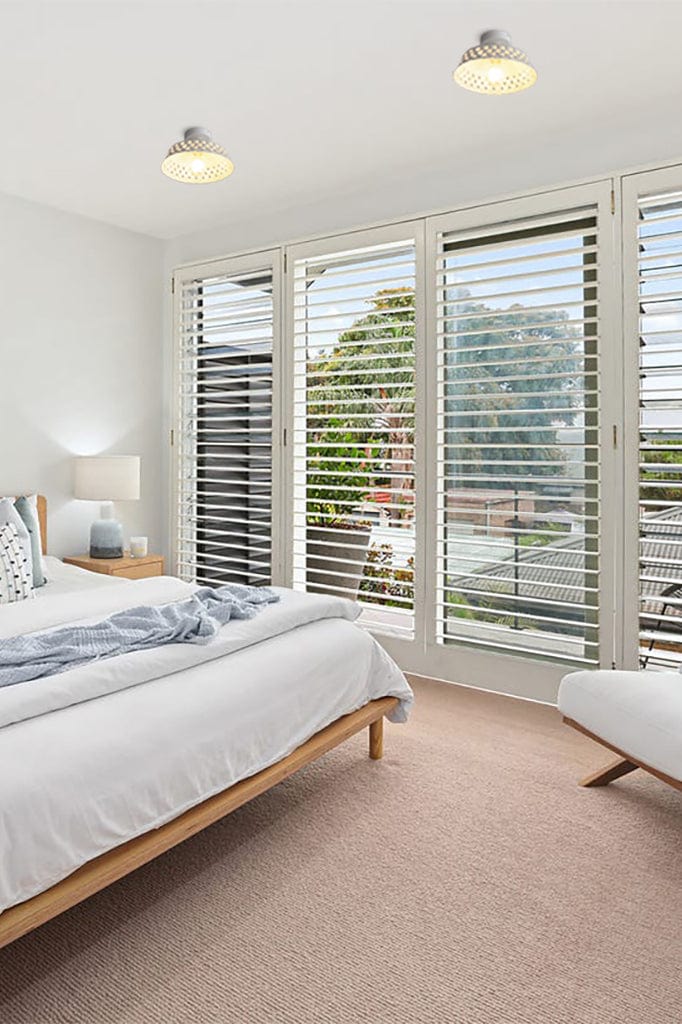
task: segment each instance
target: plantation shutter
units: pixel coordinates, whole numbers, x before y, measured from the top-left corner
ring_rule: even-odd
[[[176,281],[176,306],[178,325],[178,411],[176,479],[176,566],[179,576],[213,586],[231,582],[254,585],[267,584],[271,581],[273,329],[273,264],[264,259],[262,264],[221,274],[207,269],[202,275]]]
[[[415,497],[414,456],[415,376],[415,242],[410,239],[296,259],[294,265],[294,424],[293,587],[358,599],[363,609],[360,622],[375,631],[410,638],[414,635]]]
[[[640,369],[639,452],[639,525],[640,665],[644,668],[678,668],[682,662],[682,193],[668,194],[640,199],[638,237]]]
[[[599,277],[596,210],[592,207],[561,215],[506,222],[473,230],[441,230],[436,236],[437,440],[437,644],[456,644],[589,665],[599,661],[599,338]]]

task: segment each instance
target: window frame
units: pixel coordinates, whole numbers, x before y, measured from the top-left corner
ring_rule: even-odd
[[[280,311],[282,303],[282,266],[281,249],[275,248],[232,257],[189,265],[174,270],[172,281],[173,352],[172,375],[172,424],[170,470],[171,513],[170,518],[170,543],[172,573],[178,573],[178,559],[180,440],[183,427],[180,397],[181,316],[183,285],[197,280],[222,276],[231,277],[263,270],[272,273],[273,336],[272,341],[272,478],[271,509],[271,577],[273,585],[285,585],[283,566],[283,536],[284,508],[282,502],[282,410],[280,381],[282,377],[282,336]]]
[[[412,639],[376,634],[382,645],[404,668],[413,657],[415,648],[422,649],[425,626],[425,586],[424,553],[426,544],[425,439],[425,399],[424,384],[425,374],[424,219],[397,222],[381,228],[344,232],[286,246],[284,250],[286,281],[284,304],[284,336],[287,340],[285,379],[283,383],[283,406],[286,411],[286,435],[292,438],[294,426],[294,349],[295,313],[294,270],[297,260],[327,255],[415,238],[415,429],[414,433],[415,469],[415,523],[414,634]],[[294,452],[293,445],[287,445],[284,462],[284,504],[292,518],[287,522],[285,574],[288,581],[293,579],[293,508]]]
[[[181,281],[206,274],[233,273],[262,268],[267,258],[272,268],[275,310],[273,348],[273,499],[272,536],[273,582],[286,586],[292,579],[293,448],[286,441],[293,436],[293,265],[298,256],[312,256],[414,237],[416,249],[416,350],[415,495],[418,514],[415,542],[415,638],[378,637],[405,671],[554,703],[560,678],[575,666],[456,645],[443,645],[436,642],[436,435],[436,279],[432,271],[436,233],[445,230],[497,231],[506,220],[530,219],[592,205],[598,214],[600,377],[601,386],[599,435],[601,491],[600,667],[637,667],[638,580],[638,415],[639,381],[637,287],[637,199],[642,195],[681,188],[682,167],[679,163],[467,205],[457,209],[294,241],[219,259],[186,264],[174,270],[172,428],[179,430],[177,394],[177,305]],[[177,446],[171,448],[171,544],[174,563],[177,525]]]
[[[560,677],[580,666],[512,653],[497,653],[467,644],[441,644],[436,640],[437,592],[437,488],[438,484],[437,375],[437,280],[438,236],[444,232],[472,232],[478,236],[498,233],[509,222],[528,221],[592,207],[597,215],[597,263],[600,269],[598,305],[599,345],[598,377],[600,384],[599,423],[598,427],[600,484],[599,666],[610,669],[615,660],[615,592],[616,532],[604,528],[618,513],[613,498],[617,469],[616,451],[613,447],[613,427],[620,427],[621,407],[616,386],[618,337],[613,316],[615,305],[615,241],[611,178],[592,183],[489,204],[427,218],[426,225],[429,268],[426,284],[428,363],[427,399],[428,437],[427,491],[431,498],[429,513],[429,539],[426,555],[426,573],[431,582],[426,598],[425,618],[429,628],[425,641],[424,674],[466,681],[470,685],[497,690],[496,680],[502,673],[507,692],[554,702]]]
[[[621,620],[625,623],[618,663],[624,668],[637,671],[640,666],[639,634],[640,538],[639,530],[640,464],[640,357],[639,344],[640,324],[639,301],[639,202],[660,193],[682,191],[682,164],[625,174],[621,180],[621,217],[622,301],[624,369],[623,399],[624,421],[622,479],[625,499],[623,503],[622,606]]]

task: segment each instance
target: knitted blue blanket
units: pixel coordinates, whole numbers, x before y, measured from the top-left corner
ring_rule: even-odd
[[[141,606],[116,613],[93,625],[67,626],[45,632],[12,637],[0,641],[0,688],[61,672],[85,663],[117,655],[175,643],[206,644],[229,619],[250,619],[267,604],[279,601],[279,596],[269,589],[230,584],[214,589],[206,587],[198,589],[190,598],[159,606]]]

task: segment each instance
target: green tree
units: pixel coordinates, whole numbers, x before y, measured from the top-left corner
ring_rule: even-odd
[[[555,477],[564,474],[565,451],[557,444],[557,428],[573,425],[584,379],[580,372],[582,361],[582,341],[562,310],[543,311],[541,318],[532,308],[514,304],[502,315],[481,303],[467,302],[465,292],[458,303],[456,316],[446,310],[445,329],[449,344],[446,351],[446,413],[458,413],[448,421],[448,441],[459,446],[461,462],[453,459],[450,467],[458,471],[460,487],[479,486],[482,476],[490,488],[508,488],[504,477]],[[528,362],[541,357],[542,363]]]
[[[445,311],[446,350],[443,381],[446,413],[458,413],[445,424],[445,444],[456,445],[460,460],[450,458],[447,470],[461,487],[542,489],[542,484],[519,485],[518,477],[556,478],[565,474],[565,449],[558,442],[557,429],[574,425],[584,383],[584,342],[561,309],[542,312],[515,304],[504,313],[468,299],[464,292],[452,296],[452,306]],[[333,348],[308,363],[309,474],[307,488],[308,522],[335,525],[346,523],[368,493],[381,486],[389,490],[392,505],[391,520],[408,522],[412,512],[412,465],[414,446],[415,291],[404,288],[379,290],[370,301],[370,310],[337,338]],[[363,600],[405,606],[412,592],[412,567],[397,569],[389,545],[370,549],[361,588]],[[451,592],[452,614],[469,618],[468,601]],[[500,611],[487,613],[498,622]]]
[[[450,461],[450,472],[457,471],[461,487],[479,486],[482,477],[490,488],[508,488],[504,477],[556,477],[564,474],[565,450],[557,444],[557,429],[573,424],[582,384],[582,341],[562,310],[544,311],[538,327],[538,315],[531,307],[513,306],[503,315],[481,303],[466,301],[466,292],[452,297],[457,303],[457,316],[446,310],[445,327],[451,343],[446,352],[445,413],[459,413],[446,427],[446,443],[456,443],[463,458]],[[410,288],[380,290],[372,299],[370,311],[339,336],[333,349],[308,363],[308,382],[316,397],[309,404],[311,474],[308,481],[309,514],[330,516],[334,507],[339,519],[350,513],[357,487],[387,486],[395,503],[401,506],[401,493],[412,487],[409,473],[414,447],[414,395],[415,293]],[[363,473],[363,452],[367,461],[383,457],[387,466],[384,476]],[[377,388],[376,379],[391,381],[389,389]],[[543,359],[534,375],[530,360],[539,357]],[[330,486],[328,473],[335,473],[339,489]]]
[[[392,519],[406,518],[411,508],[411,469],[414,435],[414,339],[415,331],[414,292],[408,288],[379,290],[371,301],[371,310],[338,337],[333,350],[308,363],[308,386],[313,396],[308,402],[308,427],[311,432],[308,449],[309,471],[307,490],[309,520],[340,523],[350,515],[361,494],[382,486],[388,489],[394,509]],[[376,460],[383,462],[386,471],[376,472]]]
[[[679,440],[652,440],[655,450],[647,449],[641,452],[642,463],[660,467],[666,466],[665,470],[642,469],[640,473],[641,488],[640,493],[642,502],[653,501],[668,501],[672,503],[682,501],[682,453],[679,449]],[[669,486],[647,486],[647,483],[665,484]],[[675,480],[680,482],[675,486]],[[652,506],[653,510],[659,506]]]

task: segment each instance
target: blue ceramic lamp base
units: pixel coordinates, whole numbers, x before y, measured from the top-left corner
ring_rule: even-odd
[[[90,557],[106,559],[123,557],[123,532],[121,523],[113,518],[113,510],[110,505],[103,505],[100,519],[94,521],[91,526],[90,535]]]

